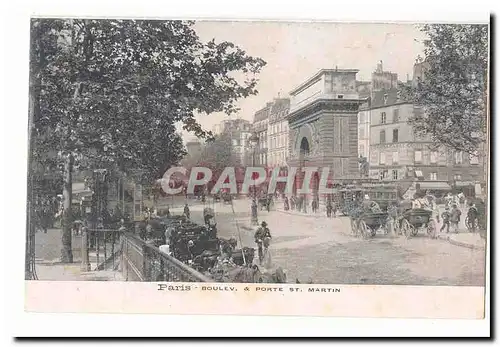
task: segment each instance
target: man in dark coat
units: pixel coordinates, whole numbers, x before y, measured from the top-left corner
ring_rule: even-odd
[[[270,232],[269,227],[268,229],[267,224],[264,220],[261,224],[261,227],[259,227],[254,236],[258,249],[259,262],[262,262],[263,254],[264,241],[266,238],[270,239],[272,238]]]

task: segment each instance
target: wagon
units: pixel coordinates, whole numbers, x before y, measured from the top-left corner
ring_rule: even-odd
[[[376,234],[377,230],[382,229],[386,232],[387,231],[386,224],[388,218],[388,214],[383,212],[378,213],[363,213],[351,223],[351,226],[353,234],[358,235],[358,234],[365,238],[369,236],[373,238]]]
[[[405,211],[400,221],[400,227],[403,234],[407,237],[412,236],[416,236],[420,230],[425,228],[427,232],[430,236],[435,237],[437,228],[432,216],[433,211],[425,209],[417,208]]]

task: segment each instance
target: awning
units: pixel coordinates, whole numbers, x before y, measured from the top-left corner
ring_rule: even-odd
[[[448,183],[444,182],[434,181],[430,182],[429,181],[425,182],[418,182],[419,185],[421,190],[452,190],[451,186]]]
[[[474,186],[476,183],[477,182],[467,181],[459,181],[455,182],[455,184],[458,188],[459,187]]]

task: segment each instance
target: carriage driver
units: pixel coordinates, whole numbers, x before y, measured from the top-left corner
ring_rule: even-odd
[[[261,224],[261,227],[259,227],[254,236],[258,249],[259,263],[261,263],[263,258],[263,247],[267,248],[269,246],[269,242],[272,237],[271,236],[269,228],[268,229],[267,224],[264,220]]]

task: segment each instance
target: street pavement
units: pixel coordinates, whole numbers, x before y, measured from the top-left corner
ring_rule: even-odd
[[[274,265],[286,269],[289,282],[293,282],[297,279],[303,283],[307,282],[331,284],[426,285],[457,285],[482,286],[485,282],[485,250],[480,248],[473,249],[459,246],[440,239],[431,239],[423,233],[409,239],[401,237],[394,238],[378,233],[374,239],[364,240],[350,236],[350,223],[348,217],[327,218],[322,215],[311,217],[289,214],[277,211],[258,211],[259,222],[267,221],[273,238],[270,248]],[[73,243],[75,263],[70,265],[56,264],[60,256],[61,234],[59,229],[49,229],[47,234],[38,232],[36,236],[37,273],[40,280],[109,280],[117,273],[95,272],[93,277],[80,272],[78,263],[79,255],[80,238],[74,236]],[[255,227],[250,227],[250,199],[234,200],[233,205],[221,203],[190,204],[191,220],[203,224],[203,207],[209,206],[215,209],[219,237],[227,238],[235,237],[239,245],[255,247],[254,239]],[[170,209],[173,214],[182,214],[182,207]]]
[[[259,222],[265,220],[268,224],[273,237],[271,248],[274,263],[286,269],[289,280],[293,282],[297,279],[301,282],[349,284],[412,285],[457,285],[482,286],[485,282],[485,250],[460,247],[440,239],[431,239],[423,233],[409,239],[401,237],[395,238],[378,233],[374,239],[364,240],[350,236],[350,223],[348,217],[327,218],[319,215],[315,218],[284,213],[277,211],[259,211]],[[255,247],[253,238],[254,230],[247,230],[250,223],[250,200],[234,200],[234,214],[231,206],[220,203],[215,204],[216,219],[220,237],[235,237],[242,246]],[[191,206],[191,214],[194,221],[203,223],[202,206]],[[173,209],[173,213],[182,213],[180,209]]]
[[[124,279],[120,272],[111,270],[91,271],[89,272],[81,270],[81,237],[73,235],[72,240],[72,246],[74,262],[69,264],[64,264],[59,262],[61,251],[61,229],[48,229],[47,233],[39,232],[35,233],[35,254],[36,272],[38,280],[49,281],[123,281]],[[90,258],[91,267],[94,269],[97,264],[97,260],[91,251]]]

